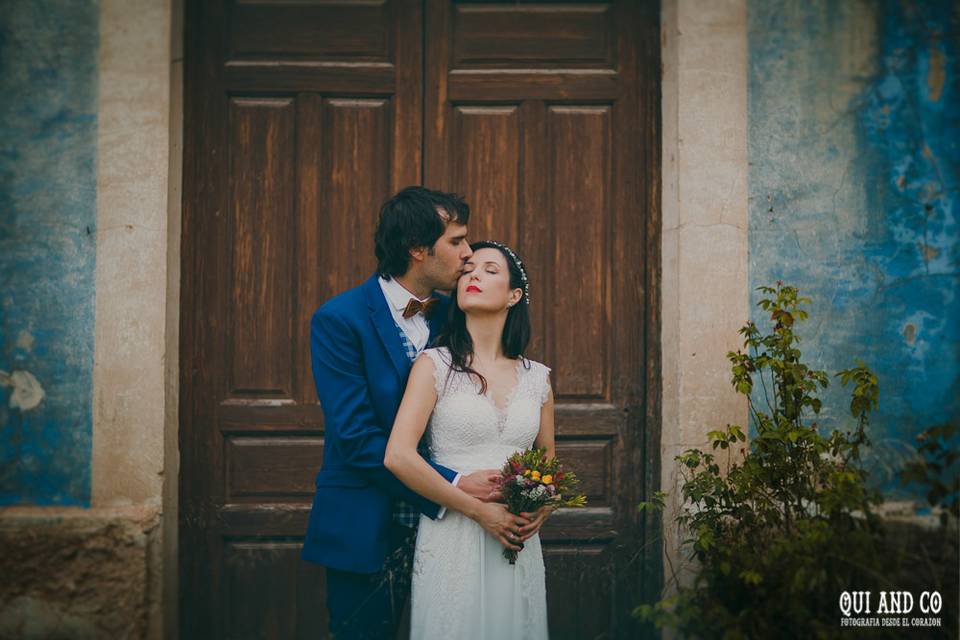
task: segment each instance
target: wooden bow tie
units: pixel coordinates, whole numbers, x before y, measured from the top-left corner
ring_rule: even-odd
[[[403,312],[403,317],[407,320],[418,313],[422,312],[424,316],[429,317],[431,311],[439,300],[438,298],[432,297],[422,302],[412,297],[408,302]]]

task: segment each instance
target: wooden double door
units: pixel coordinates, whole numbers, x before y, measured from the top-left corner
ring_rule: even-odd
[[[656,488],[658,437],[659,20],[656,2],[502,3],[406,0],[314,2],[306,0],[212,0],[187,3],[181,351],[180,514],[180,626],[182,638],[325,638],[324,571],[298,559],[324,443],[324,425],[310,370],[308,328],[312,311],[329,297],[361,282],[375,269],[372,235],[380,203],[404,186],[417,183],[462,194],[471,205],[470,239],[495,238],[515,247],[530,269],[534,336],[529,356],[553,367],[559,455],[579,472],[590,507],[556,514],[543,530],[551,635],[556,638],[637,637],[629,610],[660,585],[660,554],[654,522],[646,522],[635,506]]]

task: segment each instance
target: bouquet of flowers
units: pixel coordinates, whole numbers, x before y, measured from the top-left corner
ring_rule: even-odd
[[[573,494],[580,482],[572,471],[566,471],[556,458],[546,458],[546,449],[533,449],[513,454],[503,467],[499,481],[499,487],[508,510],[515,515],[534,512],[547,505],[558,507],[582,507],[586,505],[586,496]],[[510,564],[515,564],[518,552],[505,548],[503,554]]]

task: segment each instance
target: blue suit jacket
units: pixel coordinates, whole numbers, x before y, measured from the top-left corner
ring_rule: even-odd
[[[316,310],[311,321],[311,356],[314,379],[325,420],[324,461],[316,479],[316,489],[301,557],[310,562],[341,570],[362,573],[374,573],[381,568],[389,551],[389,531],[395,499],[404,499],[432,519],[436,517],[439,506],[410,490],[383,466],[386,444],[404,391],[411,365],[375,273],[366,282],[331,299]],[[432,339],[446,316],[449,299],[442,296],[429,321]],[[430,462],[451,483],[457,472]]]

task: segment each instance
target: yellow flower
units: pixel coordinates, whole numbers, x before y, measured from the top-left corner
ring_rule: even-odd
[[[533,480],[539,480],[541,475],[540,472],[536,470],[532,472],[531,476]]]
[[[550,475],[543,476],[542,481],[545,484],[550,484],[553,482],[553,478],[551,475]]]
[[[523,475],[526,476],[530,476],[530,470],[528,469],[524,471]]]

